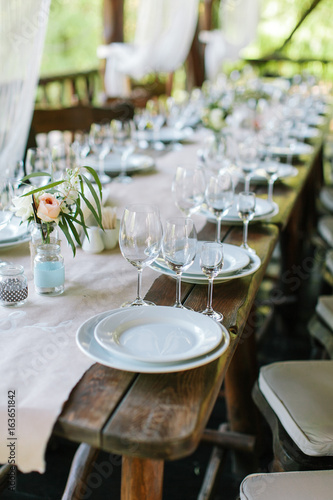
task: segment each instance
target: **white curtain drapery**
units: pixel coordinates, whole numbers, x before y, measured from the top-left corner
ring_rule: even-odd
[[[181,66],[188,55],[194,36],[198,18],[199,0],[141,0],[139,4],[135,36],[133,43],[114,43],[100,46],[97,51],[98,57],[106,59],[105,78],[105,88],[107,96],[126,96],[129,92],[127,76],[139,79],[150,73],[159,72],[172,72]]]
[[[259,20],[259,0],[221,0],[219,12],[219,23],[220,29],[200,32],[199,37],[200,41],[206,44],[205,51],[205,68],[206,76],[209,80],[214,81],[221,69],[222,62],[226,60],[234,61],[239,58],[240,51],[255,39]]]
[[[13,172],[16,162],[23,159],[34,107],[35,93],[38,81],[40,64],[49,14],[50,0],[0,0],[0,127],[0,178]]]

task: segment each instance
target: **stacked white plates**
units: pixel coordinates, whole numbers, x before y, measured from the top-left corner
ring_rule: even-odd
[[[14,216],[6,226],[0,230],[0,249],[9,247],[19,245],[30,240],[30,234],[27,223],[21,224],[21,219]]]
[[[226,350],[230,342],[230,337],[226,328],[208,317],[193,311],[162,306],[149,307],[129,307],[101,313],[89,319],[78,329],[76,338],[79,348],[88,356],[101,364],[125,371],[147,373],[169,373],[191,369],[208,363],[220,357]]]
[[[259,269],[261,262],[260,258],[255,254],[250,253],[239,247],[234,245],[223,243],[224,260],[224,264],[222,269],[218,275],[214,280],[214,283],[220,283],[252,274]],[[200,249],[202,242],[198,242],[197,253],[193,264],[182,275],[182,281],[194,284],[204,284],[208,283],[208,279],[201,270],[200,265]],[[149,266],[160,273],[171,277],[176,278],[176,273],[170,269],[164,259],[161,257]]]
[[[262,221],[270,218],[278,214],[279,210],[278,205],[274,202],[272,203],[265,199],[257,197],[256,202],[255,215],[251,222]],[[242,224],[242,221],[238,214],[237,209],[237,204],[238,196],[236,195],[232,206],[222,220],[222,223]],[[214,216],[207,207],[203,206],[200,211],[201,214],[205,216],[211,222],[217,222]]]

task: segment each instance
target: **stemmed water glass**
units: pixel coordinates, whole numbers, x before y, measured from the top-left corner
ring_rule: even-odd
[[[255,253],[254,249],[250,248],[247,242],[248,234],[248,229],[249,221],[252,220],[255,214],[256,198],[255,193],[251,192],[241,192],[238,196],[237,209],[239,217],[243,220],[243,241],[240,247],[250,252]]]
[[[243,173],[245,182],[245,186],[244,190],[248,192],[250,189],[250,181],[255,171],[258,167],[258,147],[254,136],[249,136],[245,141],[239,142],[237,151],[238,157],[238,162],[239,166]]]
[[[25,161],[25,171],[27,175],[35,174],[35,176],[30,177],[29,180],[31,184],[37,187],[41,187],[45,185],[50,181],[51,175],[51,156],[50,151],[46,148],[28,148]]]
[[[172,194],[176,205],[183,214],[188,217],[199,209],[204,201],[205,193],[205,178],[203,170],[201,168],[190,165],[181,165],[177,167],[172,184]]]
[[[234,187],[231,173],[227,170],[222,170],[216,175],[210,175],[207,182],[205,193],[205,199],[210,210],[214,215],[217,221],[216,240],[217,242],[221,242],[221,221],[224,215],[228,212],[232,205],[234,200]]]
[[[96,154],[98,162],[98,174],[101,182],[106,183],[110,181],[110,178],[105,174],[105,170],[104,166],[105,158],[109,153],[111,149],[111,135],[110,126],[109,122],[105,123],[92,123],[90,128],[89,137],[89,141],[90,151]]]
[[[125,259],[137,268],[138,273],[137,290],[137,296],[135,300],[131,302],[123,304],[123,306],[143,306],[156,305],[153,303],[142,299],[141,294],[142,273],[144,268],[151,264],[158,256],[161,249],[163,231],[158,208],[153,205],[138,204],[134,204],[126,207],[123,214],[120,226],[119,239],[119,244],[121,252]]]
[[[134,152],[135,148],[134,135],[135,137],[135,126],[133,121],[129,120],[124,121],[120,120],[112,120],[111,123],[112,137],[112,141],[113,145],[112,148],[114,152],[120,154],[120,162],[121,170],[119,175],[114,179],[117,182],[128,183],[132,182],[132,178],[127,175],[126,171],[127,161],[129,156]]]
[[[269,203],[273,204],[273,187],[275,182],[278,178],[278,176],[279,166],[278,161],[273,161],[271,158],[267,157],[264,160],[263,165],[266,177],[268,178],[268,195],[267,199]]]
[[[222,321],[223,317],[223,314],[213,310],[212,304],[213,286],[213,281],[223,267],[224,260],[223,251],[223,244],[216,242],[203,242],[201,247],[200,262],[200,266],[203,273],[207,276],[208,280],[208,294],[207,305],[206,309],[202,311],[202,314],[206,315],[213,319],[217,321]]]
[[[12,200],[14,195],[14,192],[12,183],[9,179],[5,178],[0,180],[0,230],[6,227],[9,223],[13,216],[13,211],[11,211],[12,204]]]
[[[167,220],[162,245],[163,256],[169,268],[176,273],[176,301],[173,307],[188,309],[181,304],[181,279],[182,273],[190,267],[194,261],[196,253],[197,241],[197,236],[195,226],[192,219],[183,217],[175,217]]]

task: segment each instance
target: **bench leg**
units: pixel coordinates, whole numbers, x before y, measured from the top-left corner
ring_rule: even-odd
[[[142,459],[133,457],[123,456],[122,463],[121,494],[121,500],[162,500],[164,461],[162,460],[158,460]]]

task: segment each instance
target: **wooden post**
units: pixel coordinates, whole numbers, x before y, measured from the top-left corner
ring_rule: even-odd
[[[123,42],[123,29],[124,17],[123,0],[104,0],[103,7],[103,13],[104,35],[104,43],[109,44],[113,42]]]
[[[162,460],[153,460],[136,458],[127,456],[123,456],[122,467],[121,492],[121,500],[162,500],[164,461]]]

